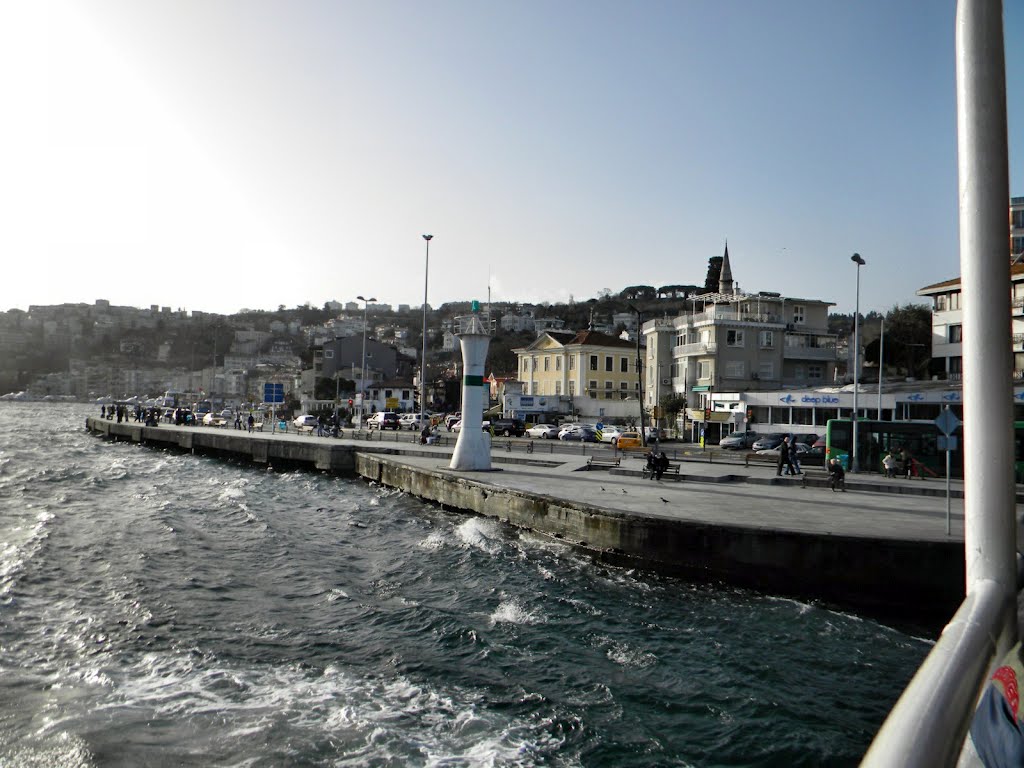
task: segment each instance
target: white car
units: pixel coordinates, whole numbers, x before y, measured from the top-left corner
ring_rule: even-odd
[[[558,439],[559,429],[556,425],[542,423],[533,426],[526,430],[526,434],[531,438],[552,439]]]
[[[601,441],[614,444],[623,430],[616,426],[612,425],[605,425],[601,431]]]
[[[219,415],[211,412],[204,415],[202,421],[203,425],[208,426],[222,426],[227,422]]]
[[[317,427],[319,422],[316,416],[307,414],[296,417],[292,422],[295,427]]]
[[[421,429],[423,423],[421,414],[417,413],[407,413],[400,416],[399,421],[401,428],[405,429],[414,430]]]

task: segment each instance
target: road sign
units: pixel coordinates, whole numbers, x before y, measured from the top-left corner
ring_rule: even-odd
[[[957,450],[958,440],[957,436],[941,436],[937,438],[937,450],[946,452]]]
[[[947,408],[942,410],[939,416],[935,419],[935,423],[938,428],[945,436],[951,436],[962,423],[950,409]]]
[[[269,382],[264,384],[264,403],[284,403],[284,387],[283,383],[271,383]]]

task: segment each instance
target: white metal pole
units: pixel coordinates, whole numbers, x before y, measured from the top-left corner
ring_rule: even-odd
[[[1016,589],[1015,542],[1015,493],[1013,457],[1013,409],[1009,260],[1007,241],[1007,212],[1009,197],[1008,150],[1004,40],[1001,4],[983,0],[959,0],[956,19],[957,51],[956,61],[961,269],[964,328],[968,330],[963,340],[964,477],[971,480],[965,487],[965,549],[968,592],[981,580],[994,580],[1005,592],[1007,603],[998,637],[999,654],[1005,653],[1017,640],[1014,600]]]
[[[426,404],[427,352],[427,311],[429,268],[429,246],[433,235],[424,233],[423,238],[426,242],[425,274],[424,287],[423,312],[422,345],[420,377],[420,414],[421,418],[420,429],[425,425]]]

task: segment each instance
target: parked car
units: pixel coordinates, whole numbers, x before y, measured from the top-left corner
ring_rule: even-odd
[[[524,435],[526,431],[525,424],[522,420],[513,418],[495,418],[490,421],[489,428],[495,435],[501,435],[506,437],[513,436],[520,437]]]
[[[401,426],[398,414],[394,412],[377,412],[368,419],[367,424],[367,429],[388,429],[399,430]]]
[[[461,412],[458,412],[446,415],[444,420],[445,426],[448,431],[454,431],[453,426],[454,428],[455,423],[460,422],[462,418]]]
[[[557,439],[560,430],[558,426],[551,424],[542,423],[533,426],[525,431],[531,438],[552,439]]]
[[[667,434],[665,430],[659,430],[655,427],[648,426],[644,428],[644,433],[647,440],[664,440]]]
[[[317,427],[319,422],[317,417],[313,415],[300,415],[294,419],[292,423],[296,427]]]
[[[558,438],[562,440],[564,435],[581,428],[587,428],[596,432],[596,426],[591,424],[576,423],[564,424],[558,433]]]
[[[782,433],[772,433],[760,436],[753,444],[752,448],[755,452],[777,448],[785,435]]]
[[[642,448],[643,444],[640,433],[635,431],[629,431],[621,433],[616,442],[616,448],[623,450]]]
[[[756,441],[760,438],[756,432],[748,432],[736,432],[722,439],[719,444],[719,448],[727,450],[738,450],[751,449]]]
[[[806,443],[798,443],[791,445],[791,450],[795,449],[796,453],[803,462],[803,457],[809,453],[811,449]],[[756,453],[760,455],[778,455],[780,451],[781,441],[774,448],[757,450]]]
[[[574,429],[568,431],[562,434],[559,439],[563,441],[598,442],[597,431],[587,426],[579,426]]]
[[[622,433],[622,429],[614,425],[604,425],[601,431],[601,441],[615,444],[618,438]]]
[[[206,426],[222,426],[227,422],[218,414],[207,412],[202,419],[202,424]]]
[[[418,413],[407,413],[401,415],[399,418],[400,427],[412,430],[418,430],[422,428],[423,423],[422,415]]]

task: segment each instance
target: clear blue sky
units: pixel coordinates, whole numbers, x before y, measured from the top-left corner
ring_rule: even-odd
[[[189,0],[161,3],[132,0],[37,1],[0,4],[0,87],[5,105],[0,137],[0,242],[6,274],[0,285],[0,308],[93,300],[225,312],[373,296],[391,305],[422,303],[425,254],[421,234],[431,232],[430,304],[477,298],[513,301],[577,301],[629,285],[702,284],[709,256],[720,255],[726,240],[740,289],[833,301],[837,311],[853,311],[853,251],[863,254],[861,305],[864,311],[917,301],[917,288],[958,275],[953,0],[721,2],[394,2]],[[1012,195],[1024,195],[1024,51],[1007,48]],[[1024,40],[1024,2],[1006,2],[1006,38]]]

